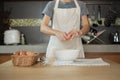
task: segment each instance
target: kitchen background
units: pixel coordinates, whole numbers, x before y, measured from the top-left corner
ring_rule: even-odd
[[[12,28],[19,30],[20,32],[24,34],[25,42],[25,44],[34,44],[47,43],[49,40],[49,36],[46,35],[41,33],[40,30],[40,22],[42,18],[42,16],[41,14],[48,1],[47,0],[43,1],[38,0],[34,1],[26,0],[22,1],[18,0],[9,0],[11,1],[5,0],[7,1],[1,1],[0,4],[0,15],[1,19],[0,24],[1,29],[0,30],[0,44],[2,45],[4,44],[3,40],[4,36],[4,34],[3,34],[6,29],[8,29],[9,25]],[[91,29],[89,34],[88,34],[82,38],[84,44],[114,44],[112,39],[115,35],[115,33],[118,33],[117,36],[118,37],[120,38],[120,34],[119,36],[120,30],[120,15],[119,14],[115,14],[114,13],[115,17],[109,15],[112,13],[114,12],[111,12],[110,7],[115,7],[115,8],[111,10],[115,10],[114,11],[119,8],[120,8],[119,3],[120,5],[120,1],[104,0],[84,0],[84,3],[85,1],[90,14],[89,16],[91,25]],[[3,17],[6,21],[6,16],[11,22],[11,24],[5,24],[5,20],[3,25]],[[113,17],[113,20],[111,25],[109,24],[110,22],[108,18],[107,18],[108,16]],[[102,24],[98,22],[98,20],[102,20]],[[106,25],[104,25],[104,20],[108,20],[106,22]],[[97,33],[100,31],[100,35],[95,33]],[[94,37],[90,35],[92,34],[90,33],[94,34]],[[120,40],[116,43],[119,44]],[[101,33],[101,31],[102,31],[104,32]],[[117,31],[119,32],[116,32]]]

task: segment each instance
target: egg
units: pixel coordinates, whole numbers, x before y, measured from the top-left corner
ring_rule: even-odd
[[[34,56],[36,54],[32,51],[28,51],[27,54],[29,56]]]
[[[17,51],[12,54],[16,55],[20,55],[20,51]]]
[[[70,40],[72,36],[73,35],[67,34],[67,38],[66,36],[67,40]]]
[[[26,56],[27,54],[27,52],[25,51],[20,51],[20,56]]]

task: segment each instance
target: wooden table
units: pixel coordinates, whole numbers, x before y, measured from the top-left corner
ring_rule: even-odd
[[[110,63],[110,66],[78,66],[80,67],[76,66],[47,66],[41,65],[41,63],[39,63],[31,67],[15,67],[13,66],[11,61],[8,61],[8,62],[1,64],[0,65],[0,80],[120,80],[120,64],[109,61],[106,61]]]

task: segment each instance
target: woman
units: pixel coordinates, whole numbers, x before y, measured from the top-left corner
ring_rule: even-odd
[[[47,48],[46,57],[48,64],[54,57],[54,53],[56,50],[63,49],[79,49],[80,51],[79,59],[80,58],[84,58],[84,52],[81,40],[81,36],[85,34],[89,31],[89,26],[88,15],[88,11],[85,4],[83,2],[75,0],[53,0],[55,1],[50,1],[47,5],[43,11],[44,16],[41,25],[40,31],[46,34],[51,35],[49,43]],[[51,21],[52,23],[52,27],[49,26],[49,22]],[[82,24],[82,28],[81,26]]]

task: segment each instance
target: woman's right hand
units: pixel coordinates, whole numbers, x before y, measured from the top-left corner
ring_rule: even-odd
[[[67,40],[68,34],[65,32],[57,31],[55,34],[55,35],[58,39],[62,41],[66,41]]]

